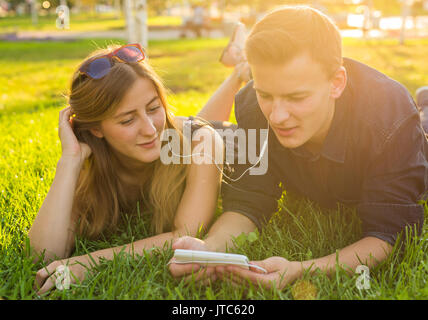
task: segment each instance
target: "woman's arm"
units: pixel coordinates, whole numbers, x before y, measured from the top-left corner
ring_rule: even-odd
[[[72,220],[72,207],[75,190],[81,166],[72,159],[62,158],[58,162],[55,177],[48,193],[33,223],[28,235],[30,240],[30,245],[39,255],[46,249],[44,259],[47,260],[56,257],[63,258],[69,256],[71,252],[73,243],[72,239],[74,235]]]
[[[193,143],[193,153],[202,153],[210,155],[204,159],[218,159],[218,163],[211,162],[205,163],[191,162],[186,182],[186,186],[174,220],[174,230],[124,245],[106,249],[99,250],[85,255],[72,257],[72,258],[54,261],[45,268],[38,270],[36,277],[36,282],[40,288],[39,293],[46,292],[55,285],[54,277],[51,276],[59,265],[66,264],[70,265],[70,270],[78,279],[83,280],[87,268],[91,268],[94,263],[98,264],[101,258],[112,260],[116,254],[122,251],[131,254],[143,254],[143,250],[149,250],[155,247],[163,248],[164,244],[179,238],[185,235],[196,236],[201,228],[207,230],[210,223],[214,216],[220,184],[223,156],[223,141],[217,132],[213,129],[209,127],[204,127],[196,131],[201,138],[201,141]],[[207,146],[207,148],[197,148],[195,147]]]
[[[205,159],[208,163],[199,163],[192,162],[186,181],[186,186],[179,204],[174,221],[174,230],[144,239],[122,246],[102,250],[91,253],[92,256],[98,258],[102,256],[107,259],[113,259],[113,254],[121,251],[125,246],[125,252],[132,253],[132,251],[140,254],[144,251],[156,247],[162,248],[164,244],[185,235],[196,236],[200,229],[208,230],[208,226],[213,219],[217,203],[219,187],[220,187],[223,155],[223,141],[217,132],[213,129],[207,126],[197,130],[198,135],[201,139],[193,144],[193,153],[210,153]],[[208,150],[201,148],[207,146]],[[216,158],[218,163],[213,163]],[[214,152],[220,152],[217,156]]]
[[[71,110],[69,106],[59,112],[59,119],[58,132],[62,147],[62,156],[58,162],[55,177],[50,189],[37,215],[29,232],[30,246],[39,254],[46,250],[44,258],[46,260],[53,259],[55,255],[61,258],[69,256],[74,244],[73,238],[74,236],[72,210],[75,191],[80,171],[85,160],[91,153],[89,146],[78,141],[73,132],[70,122],[70,114]]]
[[[197,115],[198,116],[206,120],[217,121],[229,121],[235,95],[240,90],[243,81],[249,81],[249,68],[248,63],[244,62],[236,66],[232,74],[222,83],[203,108]]]

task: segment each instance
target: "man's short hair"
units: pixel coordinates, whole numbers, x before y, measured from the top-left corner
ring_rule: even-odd
[[[282,6],[270,12],[262,19],[254,25],[246,42],[245,48],[247,59],[250,64],[284,64],[300,54],[308,52],[316,62],[320,63],[329,77],[333,75],[342,64],[342,44],[340,32],[332,20],[324,14],[317,10],[306,6]]]

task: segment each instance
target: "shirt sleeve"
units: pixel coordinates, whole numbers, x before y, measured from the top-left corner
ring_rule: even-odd
[[[362,221],[363,237],[370,236],[376,237],[394,245],[399,234],[408,226],[415,230],[417,234],[421,233],[424,220],[424,209],[420,201],[426,199],[428,187],[428,143],[417,117],[412,116],[386,140],[382,149],[371,162],[371,164],[367,170],[367,175],[363,187],[362,202],[356,207]]]
[[[272,162],[268,160],[268,168],[266,173],[262,175],[252,175],[247,171],[252,165],[234,165],[232,178],[238,181],[231,181],[222,185],[223,212],[230,211],[242,214],[248,217],[260,230],[265,222],[269,220],[273,213],[277,211],[278,207],[278,201],[282,193]]]
[[[249,163],[243,164],[237,164],[237,160],[233,166],[232,164],[233,172],[232,179],[222,185],[222,196],[223,212],[230,211],[242,214],[246,216],[260,229],[278,208],[278,201],[282,194],[282,190],[279,185],[280,181],[273,160],[268,155],[269,143],[264,153],[265,160],[267,164],[267,170],[264,174],[258,175],[252,175],[248,169],[254,164]],[[260,137],[258,129],[267,128],[267,122],[260,110],[251,81],[237,95],[235,101],[235,114],[239,129],[245,130],[247,139],[249,129],[256,129],[256,136]],[[258,156],[260,154],[260,145],[264,143],[258,139],[258,144],[256,148]],[[270,132],[269,140],[273,137]],[[248,144],[254,142],[248,141]]]

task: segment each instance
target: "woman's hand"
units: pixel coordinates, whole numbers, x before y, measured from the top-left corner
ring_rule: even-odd
[[[215,267],[203,267],[198,264],[180,264],[174,263],[176,259],[172,258],[169,263],[169,270],[173,277],[177,278],[186,277],[185,280],[187,283],[193,279],[196,281],[201,281],[206,284],[214,281],[218,278],[215,273]],[[176,240],[172,245],[172,249],[185,249],[190,250],[209,251],[204,241],[199,239],[187,236],[185,236]]]
[[[283,289],[288,284],[295,281],[299,277],[300,271],[300,265],[295,262],[291,262],[281,257],[271,257],[261,261],[251,261],[250,263],[264,268],[267,272],[266,274],[262,271],[258,269],[250,267],[250,271],[236,266],[220,266],[216,267],[216,272],[223,280],[230,280],[237,285],[248,284],[248,280],[257,287],[259,284],[263,287],[268,288],[274,287],[278,289]]]
[[[62,147],[62,158],[68,158],[73,159],[81,164],[88,158],[91,153],[90,147],[86,144],[78,141],[74,133],[72,128],[73,124],[73,120],[71,112],[71,107],[68,107],[60,111],[59,115],[59,119],[58,132]]]
[[[37,295],[41,295],[47,292],[56,287],[57,276],[59,281],[64,284],[65,284],[68,280],[70,284],[80,282],[84,280],[87,268],[81,264],[81,261],[85,261],[79,257],[74,257],[69,259],[63,260],[58,260],[51,263],[48,266],[41,269],[36,273],[34,288],[36,291],[38,288]],[[60,271],[56,272],[58,267],[67,265],[69,273]]]

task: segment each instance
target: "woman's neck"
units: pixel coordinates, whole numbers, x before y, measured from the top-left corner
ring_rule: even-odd
[[[144,163],[130,159],[112,150],[112,159],[114,163],[114,166],[117,170],[116,174],[126,185],[133,186],[141,186],[147,179],[151,170],[153,170],[153,164],[149,163]]]

